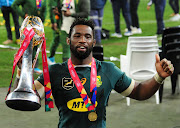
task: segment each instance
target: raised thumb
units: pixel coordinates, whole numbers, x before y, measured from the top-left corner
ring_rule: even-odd
[[[160,61],[160,59],[159,54],[157,54],[155,55],[156,59],[156,63],[159,63]]]

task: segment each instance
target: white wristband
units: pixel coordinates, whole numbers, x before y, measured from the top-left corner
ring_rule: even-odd
[[[157,83],[162,84],[163,84],[165,78],[162,78],[162,77],[157,74],[159,73],[156,73],[154,77],[154,79],[155,79]]]

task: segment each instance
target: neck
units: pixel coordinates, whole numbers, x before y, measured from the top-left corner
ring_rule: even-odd
[[[71,53],[71,58],[72,64],[77,65],[86,65],[91,63],[92,59],[92,53],[86,58],[81,60],[77,58]]]

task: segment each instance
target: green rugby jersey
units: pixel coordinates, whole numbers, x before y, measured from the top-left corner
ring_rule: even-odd
[[[50,65],[49,69],[52,92],[55,102],[57,108],[58,108],[60,117],[58,126],[60,127],[58,128],[105,128],[106,126],[106,106],[108,98],[112,89],[116,90],[117,92],[121,93],[126,96],[130,94],[134,85],[133,80],[126,76],[124,72],[123,72],[111,62],[103,62],[96,60],[97,74],[97,81],[96,112],[98,116],[97,120],[93,122],[89,121],[88,116],[89,113],[71,77],[68,68],[67,61],[61,64]],[[90,97],[90,73],[91,69],[90,65],[85,65],[87,66],[75,66],[75,69],[89,97]],[[43,84],[43,75],[41,75],[38,79],[39,82]]]

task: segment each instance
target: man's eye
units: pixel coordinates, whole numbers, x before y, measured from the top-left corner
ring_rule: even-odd
[[[74,35],[74,37],[80,37],[80,35]]]
[[[91,38],[91,36],[89,35],[87,36],[85,37],[87,38]]]

